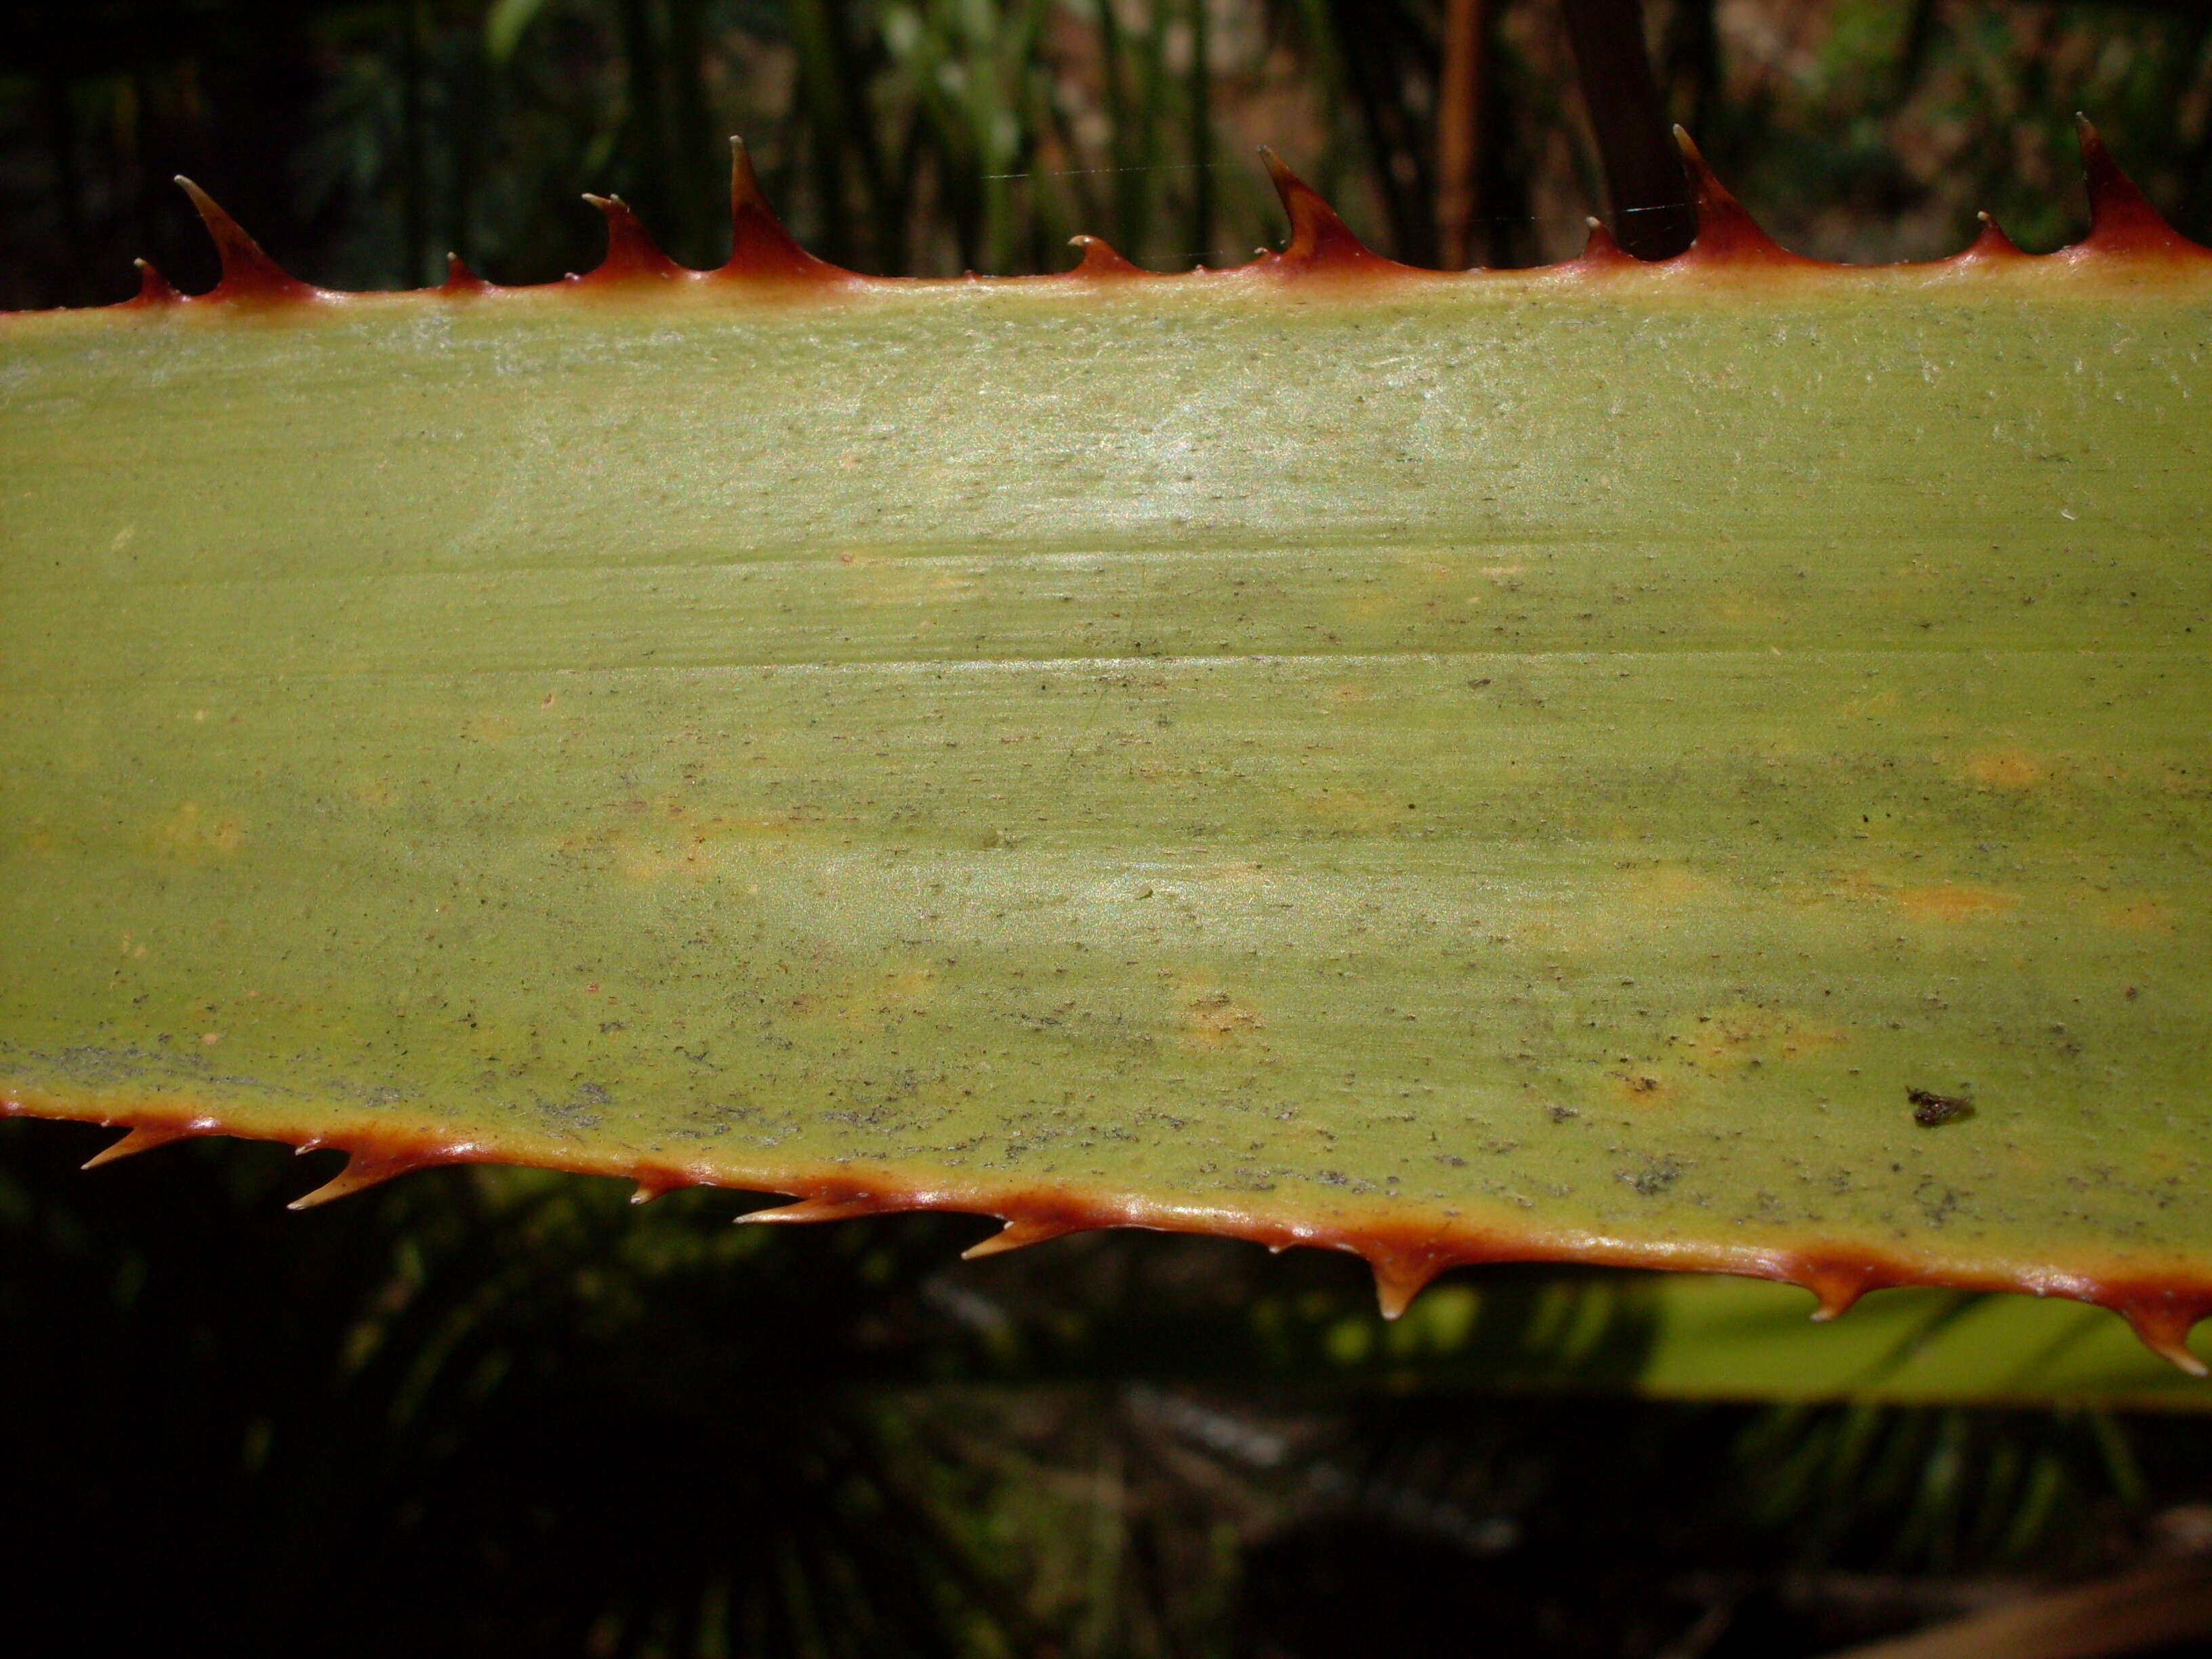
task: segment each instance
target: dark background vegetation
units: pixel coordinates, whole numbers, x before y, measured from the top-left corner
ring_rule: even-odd
[[[1474,1321],[1444,1347],[1411,1352],[1382,1339],[1357,1262],[1192,1239],[1085,1237],[969,1266],[954,1260],[985,1223],[920,1217],[793,1231],[729,1227],[745,1200],[694,1192],[637,1211],[612,1184],[522,1172],[442,1170],[302,1215],[282,1206],[319,1179],[277,1148],[194,1144],[80,1176],[103,1136],[75,1126],[0,1122],[0,1577],[17,1630],[64,1629],[70,1650],[372,1654],[1295,1656],[1423,1653],[1789,1659],[1967,1610],[2027,1580],[2099,1574],[2212,1524],[2212,1439],[2196,1419],[2053,1411],[1666,1405],[1628,1394],[1652,1327],[1646,1286],[1624,1275],[1492,1269]],[[578,191],[621,191],[677,256],[702,266],[723,257],[723,135],[743,131],[791,226],[827,258],[881,273],[1060,269],[1082,229],[1158,268],[1235,261],[1283,228],[1249,147],[1273,143],[1380,248],[1419,264],[1526,264],[1572,254],[1587,211],[1621,218],[1579,89],[1566,15],[1552,0],[19,0],[0,4],[0,307],[122,299],[143,254],[189,290],[213,281],[213,258],[169,176],[195,176],[301,276],[340,288],[432,282],[450,248],[500,282],[544,281],[596,261],[602,232]],[[1984,206],[2032,249],[2060,245],[2086,223],[2069,121],[2082,107],[2180,228],[2212,241],[2212,2],[2045,6],[2004,0],[1653,0],[1644,19],[1658,97],[1785,244],[1832,258],[1929,258],[1961,246]]]

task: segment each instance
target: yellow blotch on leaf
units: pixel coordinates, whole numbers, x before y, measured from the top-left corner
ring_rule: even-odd
[[[924,968],[902,968],[891,969],[875,980],[849,981],[842,987],[801,993],[786,1002],[787,1012],[797,1018],[847,1026],[880,1029],[904,1017],[926,1013],[938,988],[934,973]]]
[[[2108,927],[2128,931],[2167,933],[2173,932],[2172,918],[2166,905],[2154,899],[2143,899],[2102,908],[2099,919]]]
[[[1799,1012],[1734,1003],[1717,1009],[1672,1034],[1667,1040],[1670,1058],[1692,1072],[1715,1078],[1735,1077],[1757,1064],[1784,1063],[1845,1046],[1850,1039],[1844,1031],[1819,1024]]]
[[[1916,919],[1951,922],[1985,920],[2006,914],[2018,906],[2018,896],[1993,890],[1967,885],[1942,885],[1893,890],[1887,896],[1906,915]]]
[[[1974,781],[1988,787],[2021,790],[2032,788],[2042,782],[2048,775],[2046,768],[2033,757],[2020,750],[1988,752],[1970,757],[1964,767],[1966,775]]]
[[[1191,997],[1181,1009],[1182,1032],[1185,1042],[1200,1049],[1213,1049],[1233,1044],[1249,1032],[1261,1029],[1264,1023],[1257,1008],[1223,991],[1212,991]]]
[[[243,821],[233,815],[204,812],[197,803],[185,802],[156,829],[155,840],[167,852],[186,857],[198,857],[210,854],[235,852],[246,839]]]

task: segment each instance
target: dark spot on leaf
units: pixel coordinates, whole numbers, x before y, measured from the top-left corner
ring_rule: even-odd
[[[1640,1170],[1622,1172],[1618,1177],[1644,1196],[1656,1196],[1671,1188],[1685,1172],[1686,1166],[1673,1158],[1648,1158]]]
[[[1971,1100],[1962,1097],[1946,1096],[1919,1088],[1907,1088],[1907,1099],[1913,1107],[1914,1121],[1921,1127],[1931,1128],[1972,1117],[1976,1110]]]

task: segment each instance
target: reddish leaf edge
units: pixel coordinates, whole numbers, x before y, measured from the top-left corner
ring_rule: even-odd
[[[2212,1313],[2212,1270],[2182,1261],[2155,1267],[2124,1260],[2069,1267],[2001,1259],[1953,1259],[1816,1238],[1735,1245],[1610,1237],[1573,1230],[1486,1222],[1398,1200],[1364,1206],[1332,1199],[1338,1212],[1326,1221],[1218,1201],[1182,1203],[1066,1183],[918,1176],[886,1164],[762,1163],[599,1152],[519,1135],[446,1139],[428,1130],[368,1123],[301,1132],[226,1121],[222,1111],[167,1097],[138,1103],[75,1101],[49,1094],[0,1095],[0,1115],[73,1120],[125,1129],[122,1138],[86,1162],[87,1170],[185,1139],[224,1135],[348,1153],[348,1163],[333,1178],[289,1204],[296,1211],[317,1206],[416,1170],[466,1163],[515,1165],[631,1180],[635,1203],[691,1187],[781,1194],[793,1201],[738,1216],[745,1224],[820,1222],[920,1211],[971,1214],[1001,1220],[1005,1228],[963,1253],[972,1260],[1085,1231],[1124,1227],[1241,1239],[1278,1251],[1294,1247],[1331,1249],[1359,1256],[1371,1267],[1382,1315],[1395,1320],[1437,1275],[1458,1266],[1535,1261],[1735,1275],[1798,1285],[1815,1297],[1814,1321],[1836,1319],[1869,1291],[1912,1285],[2061,1297],[2100,1305],[2124,1317],[2147,1348],[2191,1376],[2206,1377],[2209,1368],[2186,1346],[2192,1327]]]
[[[408,293],[452,301],[554,292],[629,295],[696,283],[800,298],[976,283],[1029,288],[1134,283],[1272,284],[1312,281],[1351,287],[1407,282],[1604,281],[1637,273],[1664,278],[1753,278],[1879,271],[1946,274],[2064,269],[2143,275],[2212,274],[2212,252],[2175,232],[2126,175],[2087,118],[2076,116],[2092,222],[2083,240],[2043,256],[2024,253],[1985,213],[1981,231],[1968,247],[1939,260],[1870,266],[1820,261],[1788,251],[1774,241],[1714,173],[1686,131],[1674,129],[1692,187],[1699,230],[1687,250],[1664,261],[1644,262],[1624,252],[1597,219],[1577,258],[1530,270],[1435,271],[1393,261],[1364,246],[1329,204],[1267,148],[1260,152],[1291,224],[1288,242],[1239,266],[1167,273],[1139,268],[1097,236],[1074,236],[1079,262],[1060,274],[1012,277],[909,278],[867,276],[820,259],[800,246],[772,212],[742,141],[732,138],[732,253],[721,266],[700,271],[672,259],[620,197],[586,196],[607,222],[608,251],[593,269],[553,283],[502,286],[481,278],[452,254],[445,283]],[[207,293],[185,296],[143,259],[139,293],[105,310],[167,311],[183,307],[262,311],[324,307],[369,297],[315,287],[286,273],[228,214],[190,179],[177,179],[198,212],[221,258],[221,277]]]

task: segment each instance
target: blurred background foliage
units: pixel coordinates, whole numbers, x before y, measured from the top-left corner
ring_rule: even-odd
[[[1651,1285],[1636,1276],[1515,1268],[1456,1274],[1386,1328],[1358,1262],[1196,1239],[1091,1236],[963,1266],[985,1223],[924,1216],[803,1230],[730,1228],[731,1195],[683,1193],[638,1211],[613,1184],[527,1172],[447,1169],[298,1216],[282,1202],[315,1182],[278,1148],[199,1143],[79,1176],[102,1137],[76,1126],[0,1122],[0,1558],[19,1617],[66,1618],[81,1649],[354,1654],[1297,1656],[1430,1652],[1785,1659],[1973,1608],[2037,1576],[2087,1574],[2212,1532],[2212,1441],[2198,1417],[1847,1404],[1679,1405],[1635,1395],[1658,1332]],[[0,307],[104,302],[129,294],[135,254],[198,289],[215,264],[168,176],[199,179],[298,274],[339,288],[429,283],[449,247],[501,282],[545,281],[596,261],[603,233],[579,190],[618,191],[686,262],[723,257],[725,134],[744,132],[789,224],[824,257],[887,274],[1061,269],[1083,230],[1158,268],[1237,262],[1283,227],[1249,149],[1273,143],[1379,248],[1419,264],[1527,264],[1574,253],[1586,212],[1612,212],[1561,9],[1541,0],[0,0]],[[2047,6],[2007,0],[1651,0],[1645,40],[1664,103],[1785,244],[1831,258],[1932,258],[1961,246],[1984,206],[2031,248],[2058,246],[2085,223],[2069,118],[2086,108],[2177,225],[2212,241],[2212,0]]]

